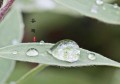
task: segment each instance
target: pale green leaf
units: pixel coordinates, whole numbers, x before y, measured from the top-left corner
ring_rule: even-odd
[[[0,47],[1,47],[11,44],[16,44],[20,42],[21,42],[23,35],[23,26],[24,28],[22,20],[21,11],[18,9],[12,9],[3,20],[0,24]]]
[[[71,63],[63,61],[61,61],[55,58],[50,54],[49,55],[48,50],[55,44],[45,43],[42,44],[38,43],[22,43],[18,45],[13,45],[6,47],[0,49],[0,56],[1,58],[5,58],[15,60],[24,61],[36,63],[39,63],[51,65],[62,66],[69,67],[73,67],[77,66],[78,67],[83,66],[98,65],[104,65],[111,66],[120,67],[120,64],[117,62],[109,59],[101,55],[87,50],[80,48],[81,53],[80,56],[79,60],[75,62]],[[39,54],[38,56],[30,56],[26,55],[26,53],[30,48],[34,48],[38,50]],[[95,54],[96,59],[94,60],[89,59],[88,56],[91,53]]]
[[[15,61],[13,61],[5,59],[0,58],[0,84],[4,84],[5,82],[6,81],[13,70],[15,66]]]
[[[48,11],[55,12],[56,14],[56,12],[60,14],[65,14],[75,16],[81,16],[79,13],[79,12],[73,10],[67,7],[63,6],[62,6],[58,4],[52,0],[48,1],[41,0],[16,0],[15,5],[14,3],[15,8],[16,6],[20,8],[21,8],[22,11],[26,13],[26,12],[30,12],[28,13],[33,12],[43,12]],[[41,4],[38,4],[40,3],[41,1]],[[50,3],[54,3],[55,4],[53,4]],[[48,4],[52,4],[51,5],[50,5]],[[37,2],[39,1],[39,3]],[[53,5],[55,6],[52,6]]]
[[[17,9],[11,9],[10,11],[3,20],[0,24],[0,47],[6,46],[11,44],[15,44],[21,42],[23,34],[23,25],[22,21],[21,12]],[[13,70],[15,66],[15,61],[13,60],[4,59],[0,58],[0,84],[4,84],[10,75]]]
[[[101,5],[96,4],[96,0],[53,0],[60,4],[64,6],[68,7],[79,12],[80,14],[90,17],[97,19],[106,23],[115,24],[120,24],[120,7],[114,7],[114,5],[106,3],[105,2]]]

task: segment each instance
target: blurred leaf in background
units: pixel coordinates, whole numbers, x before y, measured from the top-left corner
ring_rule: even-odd
[[[23,25],[22,18],[20,10],[16,9],[12,9],[3,20],[0,24],[0,47],[1,47],[13,44],[13,45],[17,44],[21,42],[23,37]],[[13,60],[9,60],[0,58],[0,84],[4,84],[14,69],[15,67],[16,62]]]

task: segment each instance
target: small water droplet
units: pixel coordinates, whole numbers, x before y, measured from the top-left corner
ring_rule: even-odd
[[[13,45],[17,45],[19,42],[15,39],[13,39],[12,42]]]
[[[62,40],[58,42],[52,47],[50,49],[48,52],[51,54],[53,54],[51,55],[59,60],[70,62],[74,62],[79,60],[80,52],[79,45],[78,47],[77,43],[71,40],[67,40],[69,39],[65,40]]]
[[[88,58],[91,60],[95,60],[96,58],[95,54],[93,53],[89,53]]]
[[[94,5],[91,9],[91,12],[97,14],[98,12],[98,6]]]
[[[28,51],[26,53],[26,55],[31,56],[37,56],[39,54],[37,49],[33,48],[32,48],[28,49]]]
[[[119,7],[118,4],[115,3],[113,6],[114,8],[118,8]]]
[[[41,39],[40,44],[46,43],[42,40]]]
[[[17,51],[13,51],[12,54],[14,54],[14,55],[18,53]]]
[[[54,9],[56,5],[55,4],[52,0],[36,0],[36,6],[37,6],[44,9]]]
[[[102,5],[103,4],[103,0],[96,0],[96,4],[98,5]]]

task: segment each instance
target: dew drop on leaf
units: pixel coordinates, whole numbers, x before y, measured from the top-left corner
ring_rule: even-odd
[[[46,43],[42,40],[41,39],[40,44]]]
[[[36,6],[40,8],[47,9],[54,9],[56,5],[55,4],[52,0],[35,0],[36,2]]]
[[[88,58],[91,60],[95,60],[96,58],[95,54],[93,53],[89,53]]]
[[[118,8],[118,4],[114,4],[113,6],[114,8]]]
[[[52,47],[51,47],[49,51],[48,51],[51,55],[59,60],[70,62],[74,62],[79,60],[80,52],[80,50],[78,44],[74,41],[66,39],[67,40],[62,40],[58,42]]]
[[[98,12],[98,7],[99,6],[93,5],[91,9],[91,12],[97,14]]]
[[[37,56],[39,54],[37,49],[33,48],[32,48],[28,49],[28,51],[26,53],[27,56]]]
[[[17,51],[13,51],[12,54],[14,54],[14,55],[18,53]]]
[[[96,4],[98,5],[102,5],[103,4],[103,0],[96,0]]]

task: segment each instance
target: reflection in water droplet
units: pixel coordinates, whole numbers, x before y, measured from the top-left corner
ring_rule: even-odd
[[[114,8],[118,8],[119,7],[118,4],[114,4],[113,6]]]
[[[48,52],[51,54],[52,54],[52,56],[60,60],[70,62],[74,62],[79,60],[80,52],[79,45],[78,47],[77,43],[71,40],[66,39],[68,40],[63,40],[58,42],[51,48],[50,49]]]
[[[91,12],[97,14],[98,12],[98,6],[94,5],[91,9]]]
[[[40,44],[46,43],[42,40],[41,39]]]
[[[31,56],[37,56],[39,54],[37,49],[33,48],[30,48],[26,53],[26,55]]]
[[[103,4],[103,0],[96,0],[96,4],[98,5],[102,5]]]
[[[96,58],[95,54],[93,53],[89,53],[88,58],[91,60],[95,60]]]
[[[13,51],[12,54],[14,54],[14,55],[19,53],[17,51]]]

